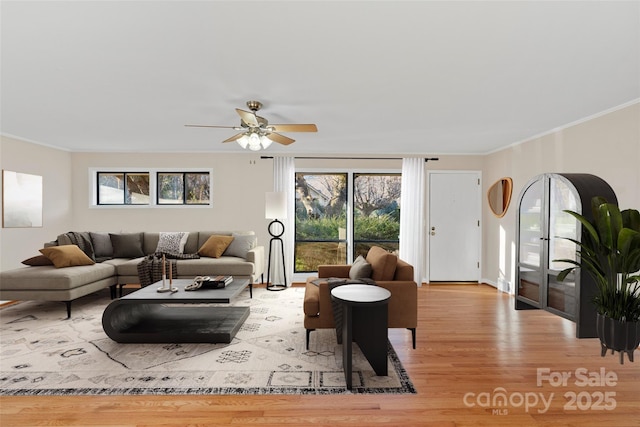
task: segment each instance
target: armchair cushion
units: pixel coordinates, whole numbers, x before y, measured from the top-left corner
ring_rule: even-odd
[[[372,274],[371,278],[376,281],[393,281],[398,260],[397,256],[388,252],[380,247],[376,246],[372,246],[369,250],[366,257],[366,261],[371,264],[372,270]]]

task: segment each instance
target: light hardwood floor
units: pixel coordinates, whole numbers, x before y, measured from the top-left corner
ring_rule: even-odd
[[[260,426],[344,425],[355,426],[498,426],[507,425],[640,426],[640,351],[636,352],[636,362],[620,364],[618,354],[601,357],[598,339],[575,339],[575,327],[571,322],[543,311],[514,311],[513,298],[485,285],[431,284],[419,288],[419,322],[416,351],[411,348],[410,332],[403,330],[390,330],[390,338],[417,391],[416,395],[253,396],[138,396],[0,397],[1,427],[49,425],[90,426],[194,426],[217,425]],[[507,402],[503,407],[491,400],[505,395]],[[568,377],[565,385],[549,382],[564,375]],[[589,377],[591,386],[585,384],[584,377]],[[550,403],[546,408],[542,399]]]

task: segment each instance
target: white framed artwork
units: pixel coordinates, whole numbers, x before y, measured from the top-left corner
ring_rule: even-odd
[[[3,228],[17,228],[42,227],[43,223],[43,183],[42,176],[11,171],[3,170],[2,181],[2,195],[3,199],[2,212]]]

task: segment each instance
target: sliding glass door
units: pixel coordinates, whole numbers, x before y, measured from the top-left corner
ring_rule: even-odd
[[[397,251],[399,247],[400,174],[359,173],[351,172],[297,172],[296,176],[295,245],[295,272],[317,272],[317,266],[324,264],[347,264],[360,254],[365,255],[372,245],[381,246],[391,251]]]

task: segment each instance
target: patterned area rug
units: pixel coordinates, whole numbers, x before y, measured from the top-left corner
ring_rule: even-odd
[[[292,288],[279,292],[271,292],[257,287],[251,300],[247,290],[231,305],[250,306],[251,314],[230,344],[119,344],[107,337],[102,328],[102,313],[110,301],[107,290],[74,301],[71,319],[67,320],[63,304],[51,302],[23,302],[0,309],[0,395],[85,395],[170,394],[297,394],[416,393],[394,350],[389,343],[388,376],[377,376],[355,343],[353,359],[353,389],[347,391],[342,366],[342,346],[337,344],[335,330],[318,330],[311,334],[310,350],[306,350],[302,308],[304,288]]]

